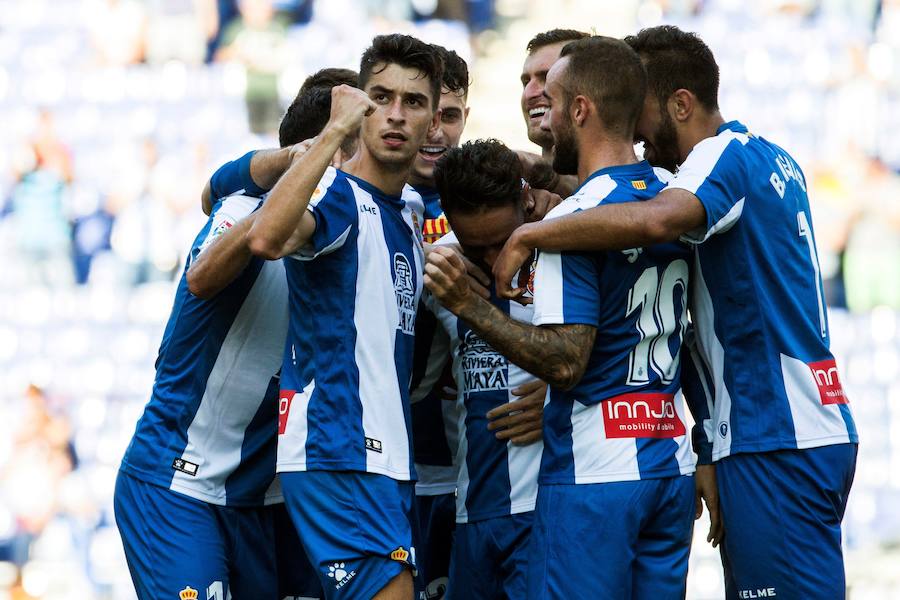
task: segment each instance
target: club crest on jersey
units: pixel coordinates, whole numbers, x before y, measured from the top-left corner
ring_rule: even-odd
[[[189,586],[187,586],[179,592],[179,600],[197,600],[199,596],[198,591],[194,589]]]
[[[405,334],[414,335],[414,328],[416,311],[415,292],[412,270],[405,254],[398,252],[393,256],[394,282],[394,287],[399,316],[398,328]]]
[[[463,375],[463,393],[469,393],[490,390],[502,390],[508,388],[508,360],[495,350],[474,332],[469,330],[465,334],[458,349]]]
[[[604,426],[607,439],[618,438],[672,438],[685,435],[685,427],[677,413],[673,394],[649,393],[624,394],[603,401]]]

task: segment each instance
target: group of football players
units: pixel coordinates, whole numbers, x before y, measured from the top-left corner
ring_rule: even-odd
[[[135,588],[140,599],[460,598],[683,599],[693,527],[705,503],[711,519],[708,540],[720,548],[728,598],[844,598],[841,522],[855,468],[857,434],[833,358],[804,175],[787,152],[718,112],[718,65],[698,36],[662,25],[621,40],[557,28],[530,41],[521,76],[523,117],[540,154],[512,150],[494,138],[460,144],[468,113],[468,65],[456,53],[402,34],[377,36],[362,57],[359,72],[327,68],[308,78],[282,120],[278,148],[250,152],[213,173],[201,200],[210,219],[193,244],[159,351],[153,392],[123,460],[115,490],[115,512]],[[696,425],[688,432],[685,403]]]

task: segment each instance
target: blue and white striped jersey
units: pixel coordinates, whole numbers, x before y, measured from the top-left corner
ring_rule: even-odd
[[[813,447],[859,441],[855,426],[831,351],[826,310],[804,175],[792,158],[780,147],[751,133],[736,120],[722,125],[714,137],[701,141],[690,154],[669,186],[684,189],[696,195],[706,210],[707,225],[683,238],[697,245],[691,303],[692,319],[696,329],[701,376],[706,378],[711,418],[703,423],[705,434],[713,446],[712,457],[716,460],[734,453]]]
[[[457,522],[465,523],[534,510],[543,443],[539,442],[523,446],[497,439],[494,432],[488,430],[486,413],[496,407],[518,399],[511,390],[537,378],[510,362],[478,336],[469,326],[439,304],[430,294],[425,294],[426,304],[436,315],[445,331],[449,334],[453,361],[453,372],[457,390],[458,429],[459,433],[455,463],[458,468],[457,491]],[[500,299],[492,294],[491,303],[516,320],[530,322],[533,310],[531,304],[526,306]]]
[[[534,281],[534,325],[587,324],[598,329],[584,377],[569,391],[551,388],[550,399],[544,411],[544,451],[540,478],[541,484],[595,483],[669,477],[693,472],[695,462],[685,430],[684,410],[680,390],[680,348],[686,325],[689,248],[675,243],[615,252],[581,253],[540,253]],[[592,174],[574,194],[550,212],[547,219],[604,204],[649,200],[664,188],[665,170],[654,171],[645,161],[635,164],[605,168]]]
[[[287,287],[282,263],[253,259],[236,280],[212,299],[204,301],[190,294],[184,273],[179,283],[173,308],[160,346],[152,395],[124,457],[121,468],[135,477],[216,505],[251,506],[280,501],[280,490],[274,485],[279,376],[287,326]],[[207,223],[193,244],[188,264],[218,236],[258,207],[259,199],[235,195],[217,202]]]
[[[456,491],[458,468],[454,461],[457,453],[459,412],[457,406],[452,374],[449,337],[431,310],[423,309],[420,304],[416,323],[414,364],[411,391],[411,403],[415,464],[417,476],[416,494],[426,496],[452,494]],[[421,195],[424,205],[423,236],[426,243],[434,243],[449,231],[449,224],[441,208],[439,195],[433,187],[417,186],[413,189]]]
[[[289,292],[290,322],[283,366],[279,418],[278,471],[323,470],[346,470],[378,473],[400,480],[414,480],[409,402],[415,316],[421,290],[423,256],[421,230],[412,200],[389,196],[363,180],[329,166],[313,194],[308,208],[316,218],[316,229],[308,247],[285,259]]]

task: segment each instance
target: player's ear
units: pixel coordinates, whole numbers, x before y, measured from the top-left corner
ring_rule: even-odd
[[[668,107],[670,114],[675,121],[684,122],[690,118],[696,106],[696,97],[693,93],[686,89],[681,88],[675,91],[670,97],[668,103]]]
[[[591,109],[591,102],[584,95],[577,95],[572,101],[570,105],[570,116],[575,125],[580,126],[586,121]]]

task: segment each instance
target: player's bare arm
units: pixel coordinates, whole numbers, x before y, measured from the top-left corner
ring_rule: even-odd
[[[192,262],[187,272],[186,277],[190,292],[201,299],[210,299],[231,283],[246,267],[252,256],[246,241],[246,236],[256,217],[255,213],[243,219],[220,236]]]
[[[514,231],[504,246],[493,267],[498,295],[505,298],[519,298],[524,292],[523,286],[513,289],[509,282],[536,248],[549,251],[589,251],[620,250],[651,245],[676,240],[682,235],[704,226],[706,222],[706,211],[695,195],[685,190],[673,188],[664,190],[653,199],[645,202],[603,205],[556,218],[523,225]]]
[[[293,160],[291,165],[272,190],[248,234],[251,253],[267,259],[277,259],[294,252],[308,242],[315,230],[315,218],[306,210],[314,190],[345,137],[359,128],[363,118],[375,110],[375,103],[361,90],[344,85],[332,88],[332,107],[330,120],[316,140],[305,153]]]
[[[426,286],[446,308],[467,322],[484,340],[514,363],[553,386],[565,389],[571,388],[581,379],[587,364],[597,329],[586,325],[558,325],[538,327],[514,320],[498,308],[471,291],[463,262],[456,253],[449,249],[437,247],[427,257],[424,280]]]

